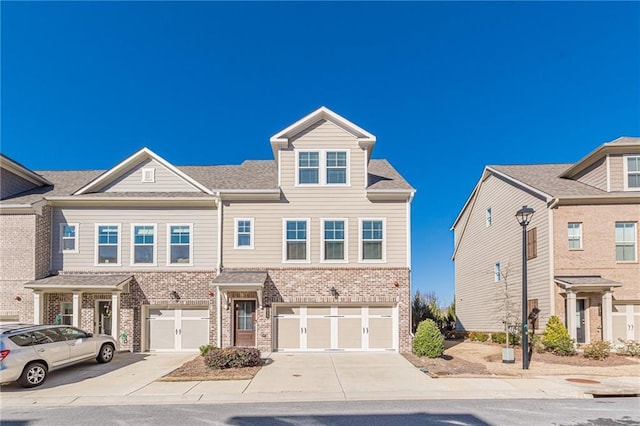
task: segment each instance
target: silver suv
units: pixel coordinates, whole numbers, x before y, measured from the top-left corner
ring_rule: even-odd
[[[100,363],[106,363],[112,360],[118,345],[112,336],[99,334],[95,336],[72,326],[53,325],[5,324],[0,326],[0,383],[4,383],[16,381],[23,387],[33,387],[38,386],[45,382],[48,372],[94,358]]]

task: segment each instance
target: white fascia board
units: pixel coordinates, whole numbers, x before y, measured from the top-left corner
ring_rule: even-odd
[[[213,195],[213,192],[181,171],[164,159],[146,147],[144,147],[102,174],[72,194],[74,195],[80,195],[85,193],[94,188],[107,183],[113,178],[117,176],[131,166],[145,158],[151,158],[158,162],[173,173],[203,192]]]
[[[217,190],[220,194],[220,198],[223,200],[280,200],[281,194],[280,189],[267,189],[263,190]]]
[[[388,189],[390,190],[367,190],[366,193],[368,199],[375,200],[405,200],[408,198],[412,200],[416,190],[395,190]]]
[[[50,181],[30,170],[24,166],[7,157],[4,155],[2,155],[0,165],[5,169],[14,174],[15,174],[24,179],[39,186],[54,185]]]
[[[112,197],[86,197],[60,196],[58,197],[50,197],[46,198],[49,204],[58,206],[83,205],[143,205],[164,206],[176,204],[181,206],[194,205],[210,205],[217,206],[220,201],[220,197],[193,198],[195,197],[120,197],[116,198]]]
[[[0,214],[31,214],[36,212],[33,206],[29,204],[2,204],[0,207]]]

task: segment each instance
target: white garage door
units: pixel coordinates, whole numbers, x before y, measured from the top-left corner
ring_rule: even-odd
[[[189,351],[198,350],[200,346],[209,343],[209,308],[170,309],[172,308],[152,308],[149,308],[149,349],[153,351]]]
[[[344,306],[311,305],[307,306],[277,306],[275,316],[275,350],[282,351],[312,351],[335,350],[353,351],[374,350],[395,350],[397,337],[393,330],[397,330],[395,309],[390,306]]]

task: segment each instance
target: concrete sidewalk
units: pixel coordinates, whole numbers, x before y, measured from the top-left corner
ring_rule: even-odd
[[[543,376],[532,378],[501,378],[493,377],[471,378],[431,378],[412,365],[403,356],[393,353],[338,353],[301,354],[273,353],[268,356],[270,362],[251,380],[217,381],[161,382],[155,381],[196,355],[192,354],[120,354],[107,371],[100,371],[101,366],[94,363],[83,364],[76,370],[69,369],[54,373],[42,388],[23,389],[14,384],[2,386],[1,401],[2,406],[44,405],[48,406],[89,405],[254,402],[268,402],[431,399],[578,398],[592,397],[594,393],[603,395],[640,394],[640,377]],[[577,383],[566,379],[580,379]]]

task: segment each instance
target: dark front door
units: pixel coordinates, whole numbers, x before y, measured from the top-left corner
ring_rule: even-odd
[[[234,332],[235,339],[234,345],[239,346],[252,347],[256,345],[255,340],[255,326],[256,322],[255,301],[235,301],[235,334]]]
[[[585,299],[576,299],[576,333],[577,343],[585,343]]]

